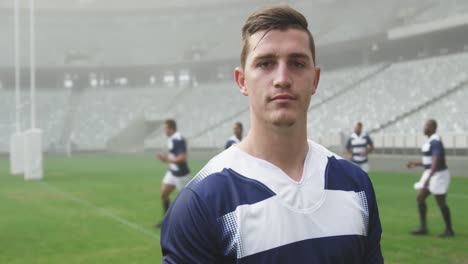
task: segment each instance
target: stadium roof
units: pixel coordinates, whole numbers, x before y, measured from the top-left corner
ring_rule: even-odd
[[[41,9],[102,9],[106,10],[111,9],[132,9],[149,8],[172,7],[192,5],[203,3],[213,3],[230,2],[233,0],[199,0],[195,1],[185,0],[174,0],[170,1],[160,0],[36,0],[35,3],[36,8]],[[0,2],[0,8],[12,8],[14,4],[14,0],[4,0]],[[29,1],[20,1],[22,7],[28,7]]]
[[[83,10],[104,11],[127,10],[161,9],[174,8],[181,8],[207,6],[234,5],[243,4],[252,4],[252,0],[184,0],[173,0],[169,1],[165,0],[35,0],[35,9],[52,11],[57,10]],[[12,9],[14,5],[15,0],[0,0],[0,9]],[[279,3],[282,1],[266,0],[257,0],[254,4],[266,4]],[[21,4],[21,8],[27,8],[29,4],[29,0],[18,0]],[[318,2],[329,2],[333,0],[314,0]],[[300,2],[305,0],[297,0],[295,1],[286,1],[289,2]]]

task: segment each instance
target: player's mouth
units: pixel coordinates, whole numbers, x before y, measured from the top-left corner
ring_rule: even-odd
[[[289,94],[284,93],[282,94],[278,94],[272,97],[271,97],[270,101],[280,102],[289,102],[297,99],[293,96]]]

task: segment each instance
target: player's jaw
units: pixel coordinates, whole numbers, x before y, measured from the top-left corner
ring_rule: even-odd
[[[275,126],[284,127],[288,127],[294,125],[300,117],[304,115],[307,110],[306,103],[308,106],[308,102],[306,102],[306,98],[302,98],[298,95],[290,92],[282,92],[276,93],[267,97],[265,111],[271,124]]]

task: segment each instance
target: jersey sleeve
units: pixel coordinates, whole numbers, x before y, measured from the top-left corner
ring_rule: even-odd
[[[225,148],[223,149],[227,149],[234,143],[230,140],[228,140],[225,145]]]
[[[183,140],[173,140],[173,151],[175,156],[180,155],[178,154],[186,153],[187,151],[185,140],[181,139]]]
[[[177,197],[165,216],[161,229],[161,244],[163,256],[163,263],[169,264],[170,263],[217,263],[217,245],[213,229],[216,225],[210,220],[209,211],[205,204],[195,192],[189,188],[185,188]]]
[[[346,145],[346,149],[350,151],[351,151],[352,145],[351,147],[351,143],[352,139],[350,138],[348,138]]]
[[[441,141],[436,140],[432,140],[430,143],[430,146],[431,156],[437,156],[439,157],[443,155],[442,151],[442,145]]]
[[[367,235],[368,241],[368,247],[366,257],[366,264],[377,264],[384,263],[383,257],[380,244],[382,229],[380,220],[379,215],[377,203],[374,190],[369,178],[369,186],[367,194],[369,197],[369,218],[368,237]]]
[[[373,142],[370,136],[368,134],[366,138],[367,138],[367,144],[373,147]]]

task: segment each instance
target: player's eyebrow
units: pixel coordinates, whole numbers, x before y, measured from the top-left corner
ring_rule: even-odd
[[[254,61],[264,60],[273,59],[277,58],[277,55],[273,54],[269,53],[271,54],[267,54],[259,55],[255,57],[254,56]]]
[[[274,59],[278,58],[278,56],[274,54],[270,53],[266,54],[261,54],[255,57],[254,58],[253,60],[254,62],[262,60]],[[309,60],[311,59],[310,56],[304,53],[291,53],[293,54],[289,54],[288,57],[290,59],[302,59]]]
[[[311,59],[309,55],[302,53],[293,53],[287,56],[290,58],[306,59],[309,59],[307,60]]]

